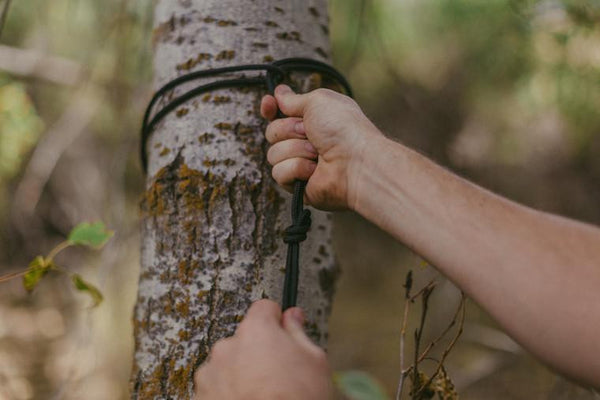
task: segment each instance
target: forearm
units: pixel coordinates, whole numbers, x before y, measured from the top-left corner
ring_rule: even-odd
[[[406,244],[432,263],[494,316],[505,329],[528,350],[563,372],[600,387],[600,344],[597,338],[600,324],[600,230],[591,226],[536,211],[502,198],[462,179],[431,162],[417,153],[387,139],[374,142],[365,152],[363,165],[356,182],[355,210]]]

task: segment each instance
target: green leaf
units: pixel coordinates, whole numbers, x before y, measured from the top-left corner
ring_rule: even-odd
[[[373,377],[366,373],[361,371],[344,371],[334,373],[334,382],[341,392],[347,397],[352,400],[388,400],[389,398],[382,386]]]
[[[37,256],[29,265],[29,269],[23,277],[23,285],[26,290],[30,292],[36,287],[39,282],[49,270],[50,266],[42,256]]]
[[[83,292],[87,292],[92,298],[94,302],[93,307],[98,305],[103,301],[103,296],[101,292],[94,286],[88,282],[85,281],[79,274],[74,274],[71,276],[74,287],[78,290]]]
[[[12,82],[5,84],[0,83],[0,184],[5,179],[14,177],[19,171],[28,153],[37,142],[44,128],[42,120],[37,113],[31,99],[28,95],[24,85]]]
[[[105,225],[101,222],[97,222],[93,223],[82,223],[73,228],[68,237],[68,241],[74,245],[82,245],[97,248],[101,248],[106,243],[109,238],[113,236],[114,232],[106,229]]]

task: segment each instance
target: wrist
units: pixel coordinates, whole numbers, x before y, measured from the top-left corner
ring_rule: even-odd
[[[373,127],[365,132],[361,132],[362,140],[357,152],[352,158],[348,168],[347,200],[349,209],[360,214],[361,208],[365,203],[364,198],[370,189],[370,183],[378,167],[378,160],[391,146],[397,144],[384,136],[377,128]]]

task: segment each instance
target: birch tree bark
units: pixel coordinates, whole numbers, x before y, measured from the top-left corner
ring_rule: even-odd
[[[149,165],[142,207],[142,263],[135,317],[135,358],[131,381],[132,397],[142,399],[191,398],[193,372],[205,359],[211,347],[218,339],[231,335],[252,301],[265,297],[280,301],[286,250],[280,234],[290,222],[290,196],[277,188],[270,177],[270,169],[265,159],[267,144],[263,137],[265,125],[259,114],[259,103],[264,90],[253,88],[218,90],[189,102],[172,113],[157,127],[147,145]],[[289,57],[306,57],[329,61],[327,0],[159,0],[156,7],[153,37],[154,47],[154,89],[158,88],[173,78],[194,70],[250,63],[262,63]],[[325,344],[335,271],[330,239],[331,227],[329,214],[313,210],[313,224],[308,240],[301,244],[301,267],[299,303],[306,311],[310,335],[321,345]],[[191,87],[176,89],[176,96]]]

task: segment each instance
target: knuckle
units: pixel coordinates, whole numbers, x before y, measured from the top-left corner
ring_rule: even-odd
[[[313,93],[314,98],[320,102],[326,102],[336,101],[344,105],[349,106],[353,107],[358,105],[355,100],[350,97],[336,91],[330,89],[324,88],[319,88],[310,93]]]
[[[330,90],[325,88],[317,88],[319,89],[315,89],[312,93],[313,97],[318,98],[327,98],[331,96],[331,92],[332,93],[334,92]]]

